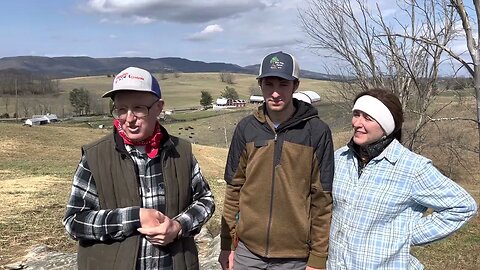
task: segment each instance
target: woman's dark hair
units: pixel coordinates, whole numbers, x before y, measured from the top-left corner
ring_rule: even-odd
[[[383,89],[379,88],[375,88],[360,93],[354,98],[354,104],[357,100],[357,99],[365,95],[371,96],[379,100],[388,108],[392,115],[395,123],[395,128],[393,132],[389,135],[395,138],[400,142],[402,138],[402,127],[404,120],[403,112],[401,103],[397,96],[390,91]]]

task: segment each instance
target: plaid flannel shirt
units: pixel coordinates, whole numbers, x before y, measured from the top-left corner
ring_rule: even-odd
[[[87,159],[83,155],[74,176],[71,194],[63,223],[67,231],[73,239],[82,239],[102,241],[112,240],[121,240],[136,233],[140,226],[139,213],[139,207],[130,207],[115,209],[101,209],[94,179],[89,169]],[[139,175],[139,192],[143,208],[152,208],[164,212],[165,208],[164,184],[159,165],[160,155],[152,159],[148,158],[143,147],[133,147],[126,145],[128,151],[138,169]],[[181,224],[182,230],[182,236],[188,236],[202,226],[211,216],[214,210],[213,196],[207,183],[203,177],[196,159],[193,157],[192,179],[193,203],[181,213],[173,218]],[[172,269],[172,256],[162,247],[153,245],[143,237],[142,238],[137,263],[137,269],[145,270],[154,269]]]
[[[458,229],[475,214],[477,205],[474,200],[464,189],[442,174],[432,165],[431,161],[410,151],[394,140],[381,154],[370,161],[365,167],[361,175],[358,174],[358,161],[347,146],[335,151],[335,173],[333,187],[333,205],[328,258],[328,269],[370,270],[375,269],[423,269],[423,265],[410,254],[410,246],[421,245],[444,238]],[[423,214],[430,207],[434,213],[427,215]]]

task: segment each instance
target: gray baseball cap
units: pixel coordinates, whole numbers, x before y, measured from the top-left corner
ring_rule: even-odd
[[[268,77],[279,77],[288,80],[292,80],[299,79],[299,66],[296,60],[293,55],[280,51],[269,54],[262,61],[257,79]]]

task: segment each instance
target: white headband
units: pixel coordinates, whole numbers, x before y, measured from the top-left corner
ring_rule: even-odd
[[[388,108],[378,99],[374,97],[368,95],[364,95],[357,99],[353,107],[352,111],[359,110],[364,112],[369,115],[376,120],[383,129],[388,137],[395,129],[395,124],[393,116]]]

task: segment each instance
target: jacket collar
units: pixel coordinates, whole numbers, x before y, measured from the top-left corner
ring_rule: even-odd
[[[310,104],[298,100],[293,97],[292,102],[295,108],[295,110],[291,118],[280,124],[280,126],[276,129],[278,130],[282,129],[286,127],[291,126],[309,119],[314,117],[318,117],[318,113],[317,109]],[[267,117],[268,119],[266,104],[264,103],[258,107],[254,114],[255,118],[262,123],[267,123]]]
[[[383,151],[371,159],[372,160],[377,162],[383,159],[385,159],[392,164],[394,164],[397,162],[404,150],[404,148],[400,142],[396,139],[393,139],[384,149]],[[344,155],[349,154],[358,158],[359,155],[352,146],[350,141],[347,145],[347,147],[345,147],[344,152],[340,153],[340,155]]]

